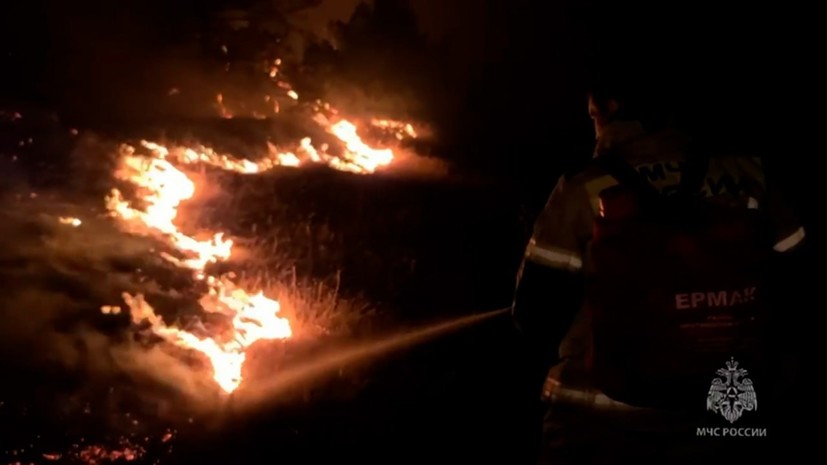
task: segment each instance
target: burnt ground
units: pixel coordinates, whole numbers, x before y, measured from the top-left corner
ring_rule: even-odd
[[[59,123],[46,123],[34,131],[31,144],[18,127],[5,131],[3,248],[4,382],[0,392],[3,443],[0,452],[8,463],[79,463],[94,461],[96,444],[115,451],[122,440],[146,450],[134,463],[318,463],[330,460],[380,463],[392,456],[394,462],[490,461],[502,455],[509,464],[530,450],[527,412],[532,400],[520,382],[521,364],[509,319],[503,316],[354,364],[343,364],[249,411],[238,411],[231,405],[189,410],[186,397],[176,393],[176,378],[166,380],[171,388],[146,375],[163,371],[168,358],[135,354],[149,347],[124,320],[103,318],[97,309],[104,303],[118,303],[121,290],[147,290],[148,284],[134,281],[139,274],[185,291],[189,284],[185,274],[153,262],[152,241],[121,234],[101,215],[104,190],[112,185],[106,153],[122,135],[72,134]],[[227,230],[252,252],[251,264],[233,264],[237,272],[266,273],[271,280],[290,280],[292,274],[309,287],[338,277],[339,305],[332,335],[265,348],[255,361],[276,371],[282,357],[300,365],[327,345],[364,341],[381,334],[508,306],[528,222],[515,185],[497,179],[391,175],[359,176],[322,169],[285,169],[251,177],[212,172],[201,173],[221,194],[188,206],[202,225]],[[172,312],[187,313],[194,305],[180,294],[169,306]],[[60,215],[83,218],[79,229],[55,223]],[[212,389],[202,376],[202,391]]]

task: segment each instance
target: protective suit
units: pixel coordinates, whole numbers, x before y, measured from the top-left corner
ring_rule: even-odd
[[[584,277],[590,273],[589,248],[595,220],[600,214],[600,193],[619,182],[595,162],[577,174],[560,178],[539,218],[526,249],[515,295],[513,314],[516,323],[536,350],[539,365],[551,370],[543,369],[542,398],[546,410],[540,463],[612,463],[645,458],[670,461],[665,463],[691,463],[714,442],[696,439],[697,418],[628,405],[610,398],[593,387],[585,361],[591,335],[590,321],[584,308]],[[776,253],[783,254],[798,250],[805,236],[804,229],[766,181],[760,159],[748,157],[712,157],[706,166],[701,189],[706,198],[736,206],[765,211],[772,224]],[[594,158],[611,151],[619,154],[664,195],[677,189],[681,181],[681,168],[689,154],[689,140],[673,132],[647,133],[637,121],[615,121],[606,126],[596,144]],[[656,443],[654,438],[670,433],[686,441]]]

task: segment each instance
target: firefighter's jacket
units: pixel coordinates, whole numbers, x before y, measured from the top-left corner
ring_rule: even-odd
[[[573,273],[588,273],[589,261],[587,255],[595,218],[599,213],[599,195],[602,190],[617,184],[616,179],[592,163],[576,175],[561,177],[536,222],[533,234],[525,251],[525,261]],[[766,209],[775,229],[776,238],[775,251],[782,252],[793,250],[804,238],[804,231],[791,212],[767,185],[759,158],[733,156],[729,157],[711,157],[702,187],[706,196],[749,208]],[[655,186],[662,194],[679,187],[681,175],[681,164],[685,161],[688,148],[688,140],[673,132],[647,133],[638,122],[616,122],[606,127],[595,148],[594,158],[611,149],[620,154]],[[559,355],[562,359],[575,360],[587,350],[588,326],[582,308],[560,346]],[[547,299],[549,313],[555,311],[554,295]]]

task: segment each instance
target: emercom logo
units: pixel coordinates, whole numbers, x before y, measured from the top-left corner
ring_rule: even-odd
[[[698,427],[696,431],[696,436],[701,437],[767,437],[767,428],[747,427]]]
[[[757,398],[754,386],[748,375],[747,370],[738,366],[738,362],[733,358],[726,362],[726,367],[716,371],[717,377],[713,379],[707,398],[707,410],[720,414],[731,424],[738,420],[744,412],[757,410]]]
[[[757,397],[755,389],[746,369],[739,367],[739,363],[731,358],[724,367],[717,370],[707,395],[707,410],[720,415],[732,425],[740,419],[745,412],[757,410]],[[697,427],[696,436],[713,437],[767,437],[767,428],[743,427]]]

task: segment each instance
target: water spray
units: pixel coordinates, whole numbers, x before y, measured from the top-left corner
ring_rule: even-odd
[[[427,326],[422,328],[398,333],[376,340],[366,342],[319,356],[315,359],[287,369],[272,379],[261,382],[232,396],[226,404],[227,409],[242,412],[260,408],[261,404],[277,398],[286,391],[302,383],[324,375],[346,364],[353,364],[427,341],[438,336],[480,323],[509,312],[511,308],[503,308],[487,312],[461,317]]]

